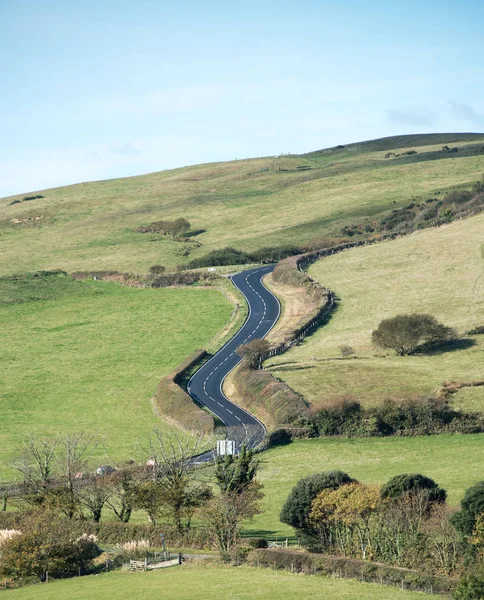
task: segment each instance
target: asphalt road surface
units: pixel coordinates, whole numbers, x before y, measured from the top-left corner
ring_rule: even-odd
[[[246,321],[237,334],[194,374],[188,383],[188,392],[196,401],[209,409],[227,428],[227,439],[236,441],[236,451],[238,452],[243,444],[250,448],[256,447],[263,439],[266,431],[264,425],[255,417],[239,406],[233,403],[224,395],[222,388],[224,380],[241,360],[236,351],[239,346],[257,338],[262,339],[274,326],[280,314],[280,305],[278,300],[262,283],[262,277],[272,271],[274,265],[251,269],[232,276],[233,284],[245,295],[249,308],[249,313]],[[197,458],[197,462],[204,462],[213,459],[212,452]]]

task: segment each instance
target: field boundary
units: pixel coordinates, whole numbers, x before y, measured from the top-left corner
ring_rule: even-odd
[[[448,594],[453,591],[457,583],[455,579],[437,575],[428,575],[412,570],[394,566],[351,558],[289,550],[285,548],[253,549],[248,556],[247,561],[250,566],[268,568],[312,575],[321,575],[358,580],[363,582],[383,584],[396,587],[408,591],[419,591],[434,594]]]
[[[207,354],[206,350],[200,349],[193,353],[181,363],[169,374],[160,380],[153,397],[153,404],[159,415],[169,419],[185,429],[206,434],[214,434],[215,423],[211,414],[199,407],[188,393],[181,387],[180,382],[186,373],[198,363],[205,358]]]

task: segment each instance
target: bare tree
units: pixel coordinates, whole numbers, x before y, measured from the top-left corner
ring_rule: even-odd
[[[190,527],[191,519],[195,510],[212,496],[210,489],[202,479],[200,471],[193,461],[193,457],[200,453],[201,448],[204,438],[200,434],[191,439],[178,433],[163,434],[159,429],[149,441],[148,446],[141,449],[142,458],[141,463],[145,479],[151,481],[151,485],[139,484],[135,490],[134,496],[147,512],[151,521],[158,519],[160,514],[164,514],[171,519],[179,532]]]
[[[116,469],[118,470],[109,476],[110,494],[105,503],[108,508],[112,510],[118,520],[124,523],[128,522],[131,516],[133,508],[133,489],[135,484],[134,475],[134,469],[129,467]]]
[[[112,493],[111,485],[109,485],[109,480],[101,476],[92,476],[83,480],[78,492],[79,501],[82,506],[89,511],[91,517],[94,522],[98,522],[101,520],[102,510]]]
[[[61,487],[57,488],[55,494],[59,508],[70,520],[79,512],[80,504],[80,499],[79,494],[82,484],[82,479],[89,469],[91,458],[100,445],[100,440],[95,436],[81,433],[66,435],[62,438],[57,456],[58,460],[60,478],[62,483]]]
[[[240,493],[233,492],[223,493],[213,498],[200,510],[202,516],[217,539],[221,558],[228,561],[232,549],[237,543],[238,538],[242,522],[261,512],[259,501],[262,499],[261,487],[257,482],[253,482]]]
[[[341,354],[341,358],[343,359],[355,354],[355,350],[350,346],[346,344],[343,344],[337,347],[339,348]]]
[[[53,439],[30,436],[23,444],[21,454],[13,466],[22,475],[24,487],[24,492],[22,495],[25,500],[38,504],[43,502],[48,492],[52,489],[57,473],[57,454],[62,441],[60,435]]]

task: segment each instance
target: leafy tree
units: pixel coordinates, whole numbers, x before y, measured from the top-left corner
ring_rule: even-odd
[[[261,512],[260,505],[260,501],[263,496],[261,492],[261,487],[255,480],[254,480],[239,493],[233,492],[225,492],[211,499],[201,510],[201,515],[216,538],[218,542],[218,546],[222,560],[228,560],[232,549],[237,543],[241,525],[246,520]]]
[[[341,471],[331,471],[311,475],[301,479],[299,481],[290,493],[284,504],[280,514],[280,520],[284,523],[288,524],[298,530],[311,530],[309,522],[309,517],[313,500],[325,489],[333,490],[344,484],[355,482],[349,475]]]
[[[423,490],[429,502],[434,502],[441,503],[445,502],[447,494],[445,490],[439,487],[437,483],[432,479],[420,474],[401,474],[390,479],[381,489],[381,498],[396,500],[407,494],[415,494]]]
[[[356,542],[359,548],[357,555],[361,554],[361,558],[366,559],[368,550],[372,545],[372,533],[371,520],[379,508],[381,501],[378,487],[372,486],[366,486],[355,482],[339,486],[337,489],[325,489],[313,501],[309,518],[312,526],[320,534],[324,542],[328,541],[329,533],[337,541],[343,554],[352,553],[352,547]]]
[[[162,495],[162,484],[158,481],[149,480],[134,484],[132,489],[131,496],[133,508],[146,511],[149,522],[153,525],[157,524],[164,501]]]
[[[395,350],[397,354],[401,356],[414,354],[418,348],[426,344],[446,341],[455,338],[456,335],[455,330],[440,323],[433,316],[426,314],[404,314],[381,321],[377,329],[372,332],[372,341],[378,346]]]
[[[255,339],[250,342],[246,344],[241,345],[237,350],[237,354],[245,359],[251,368],[259,368],[260,366],[262,356],[269,350],[270,344],[267,340],[263,339]]]
[[[472,535],[478,516],[484,513],[484,481],[480,481],[466,491],[464,497],[461,501],[461,509],[452,519],[453,524],[459,532],[465,536],[469,536]]]
[[[254,479],[261,462],[255,458],[252,450],[247,450],[244,444],[237,460],[231,454],[216,458],[215,471],[215,478],[220,490],[224,493],[233,492],[240,493],[249,486]]]

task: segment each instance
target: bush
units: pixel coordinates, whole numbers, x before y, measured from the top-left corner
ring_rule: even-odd
[[[434,344],[456,338],[456,334],[453,329],[438,322],[433,316],[426,314],[418,314],[414,313],[401,315],[381,321],[377,329],[373,331],[372,336],[373,342],[380,347],[393,349],[400,356],[413,354],[424,345]]]
[[[251,257],[246,253],[230,247],[226,247],[218,250],[213,250],[204,256],[190,261],[184,268],[187,269],[193,269],[205,267],[235,265],[247,264],[251,262]]]
[[[174,239],[188,232],[190,228],[190,224],[185,218],[180,218],[173,221],[159,221],[153,222],[148,226],[142,226],[137,228],[136,232],[141,233],[158,233],[164,235],[172,235]]]
[[[480,481],[470,488],[466,490],[464,497],[461,501],[461,510],[452,517],[452,523],[457,530],[464,536],[470,536],[473,532],[477,517],[484,513],[484,481]]]
[[[323,436],[344,435],[359,435],[362,422],[362,408],[359,402],[349,399],[344,398],[332,407],[322,409],[318,411],[314,419],[319,435]]]
[[[159,275],[165,272],[166,268],[162,265],[154,265],[150,267],[149,272],[152,275]]]
[[[479,413],[462,413],[454,410],[445,397],[432,397],[414,398],[403,401],[388,399],[384,400],[380,406],[363,409],[358,401],[350,397],[343,397],[332,400],[332,405],[318,410],[312,417],[309,424],[312,435],[361,437],[366,436],[389,436],[393,435],[404,436],[427,435],[445,432],[477,433],[484,430],[484,417]]]
[[[164,534],[167,547],[172,548],[183,547],[208,548],[213,545],[214,539],[207,527],[193,527],[180,533],[174,525],[166,524],[156,526],[146,523],[125,523],[118,521],[109,521],[95,522],[78,519],[67,520],[56,516],[51,519],[51,526],[52,530],[65,529],[70,539],[77,539],[84,534],[97,536],[101,544],[112,546],[135,540],[148,540],[152,546],[160,546],[160,534]],[[0,512],[0,528],[17,528],[23,531],[25,521],[30,519],[29,513],[21,512]]]
[[[268,543],[267,539],[263,538],[249,538],[247,541],[248,546],[253,549],[257,549],[262,548],[260,549],[268,548]]]
[[[381,487],[380,494],[383,499],[389,499],[396,500],[407,494],[414,494],[421,491],[425,491],[428,501],[433,502],[441,503],[445,502],[447,494],[445,490],[439,487],[437,483],[432,479],[420,474],[402,474],[392,478],[385,484]]]
[[[480,335],[484,334],[484,325],[478,325],[467,332],[467,335]]]
[[[183,269],[193,269],[205,267],[216,266],[239,265],[253,263],[272,263],[288,257],[300,254],[304,249],[291,245],[283,245],[285,246],[265,247],[251,252],[247,252],[228,247],[212,251],[200,258],[194,259],[187,264]]]
[[[434,433],[439,433],[455,421],[454,425],[458,424],[461,420],[472,419],[472,415],[463,415],[453,410],[448,401],[443,398],[424,397],[399,402],[389,399],[384,400],[380,406],[368,409],[367,413],[373,423],[372,428],[377,434],[386,436],[391,435],[426,435]]]
[[[355,482],[348,474],[337,470],[327,472],[317,473],[300,479],[289,495],[284,504],[280,514],[280,520],[298,530],[309,530],[309,515],[311,511],[311,505],[314,499],[325,489],[336,489],[344,484]]]
[[[114,548],[115,554],[120,557],[124,560],[138,560],[146,557],[150,554],[151,550],[151,545],[149,540],[132,540],[130,541],[116,544]]]
[[[259,368],[263,359],[270,347],[270,343],[264,339],[254,339],[246,344],[242,344],[236,351],[238,355],[245,359],[248,365],[253,369]]]
[[[55,514],[48,510],[34,513],[22,522],[22,535],[16,535],[6,542],[2,550],[1,575],[15,579],[22,579],[27,580],[35,578],[43,582],[47,571],[54,577],[70,576],[78,573],[79,569],[84,571],[90,567],[93,559],[101,553],[94,535],[83,534],[73,540],[69,528],[69,521],[56,518]]]
[[[480,570],[464,574],[460,580],[453,594],[454,600],[482,600],[484,597],[484,570]]]

